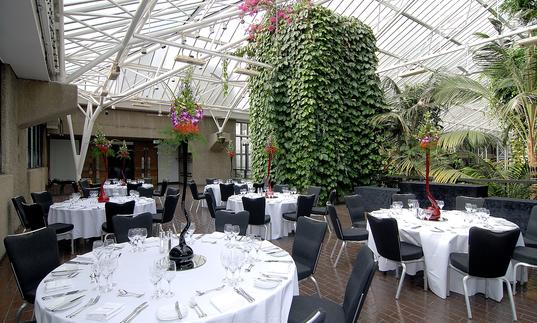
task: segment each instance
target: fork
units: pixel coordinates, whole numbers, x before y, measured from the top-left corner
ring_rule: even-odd
[[[92,298],[84,305],[80,308],[74,312],[66,316],[66,318],[73,318],[85,309],[96,304],[99,301],[100,297],[101,296],[97,296],[93,298]]]
[[[65,276],[56,276],[55,278],[51,278],[46,280],[44,280],[44,284],[45,283],[62,279],[72,278],[77,276],[80,272],[74,272],[70,274],[64,277]]]
[[[194,297],[191,297],[189,303],[190,307],[195,310],[199,318],[202,318],[207,316],[200,307],[196,301]]]
[[[216,291],[218,291],[224,288],[225,287],[225,283],[224,285],[219,286],[215,288],[208,289],[204,291],[195,290],[197,291],[195,291],[198,296],[201,296],[209,292]]]

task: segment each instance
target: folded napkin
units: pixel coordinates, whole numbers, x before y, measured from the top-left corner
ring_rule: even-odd
[[[45,283],[45,292],[47,293],[52,292],[71,287],[71,282],[67,279],[60,279],[51,281]]]
[[[69,308],[78,304],[82,299],[80,294],[75,294],[71,295],[67,295],[50,299],[45,301],[45,307],[49,310],[54,311],[61,310]],[[78,300],[74,301],[72,301],[76,299]]]
[[[94,260],[94,258],[90,256],[78,256],[74,259],[77,261],[84,262],[93,262]]]
[[[283,274],[285,275],[289,273],[289,271],[291,264],[289,263],[269,263],[263,266],[263,271],[268,272],[266,273]]]
[[[87,312],[86,317],[87,319],[92,320],[101,321],[105,321],[109,319],[118,313],[124,308],[124,304],[107,302],[99,307]]]
[[[222,292],[214,296],[210,300],[212,304],[217,310],[221,312],[225,312],[233,308],[240,307],[248,302],[241,296],[232,290],[227,290],[229,291]]]
[[[161,306],[157,309],[157,318],[160,320],[178,320],[179,318],[178,314],[175,308],[175,303],[165,305]],[[188,311],[188,307],[184,304],[180,304],[180,311],[182,315],[183,318],[187,317]]]

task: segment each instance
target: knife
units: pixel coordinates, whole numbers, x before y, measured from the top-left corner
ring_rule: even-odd
[[[86,296],[84,295],[80,295],[82,296],[79,296],[66,302],[61,303],[54,307],[55,308],[49,309],[53,312],[54,312],[60,309],[65,307],[67,305],[77,301],[78,300]]]
[[[50,299],[64,296],[79,293],[87,291],[85,290],[72,290],[74,291],[70,291],[62,293],[55,294],[44,296],[43,295],[42,300],[46,300]]]
[[[92,265],[94,263],[89,262],[85,262],[77,261],[69,260],[71,261],[67,261],[67,263],[72,264],[88,265]]]
[[[264,260],[264,262],[283,263],[293,263],[293,261],[289,260]]]
[[[254,302],[249,297],[240,290],[238,288],[234,288],[234,291],[238,294],[244,298],[249,302]]]
[[[183,317],[182,312],[181,314],[180,307],[178,301],[176,301],[175,304],[175,309],[178,315],[178,319],[182,319]]]
[[[126,323],[130,321],[135,316],[137,312],[146,306],[147,306],[147,301],[146,301],[137,306],[125,319],[120,322],[122,323]]]

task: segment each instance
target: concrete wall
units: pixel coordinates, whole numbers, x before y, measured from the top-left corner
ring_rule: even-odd
[[[48,167],[27,169],[27,127],[39,124],[47,120],[53,119],[65,113],[73,113],[76,109],[76,90],[73,86],[54,83],[18,79],[8,65],[0,64],[0,190],[0,237],[2,241],[6,234],[14,233],[20,224],[17,216],[11,204],[10,198],[17,195],[22,195],[30,201],[30,192],[45,190],[48,177]],[[5,254],[3,242],[0,246],[0,258]],[[46,145],[43,159],[46,164]]]

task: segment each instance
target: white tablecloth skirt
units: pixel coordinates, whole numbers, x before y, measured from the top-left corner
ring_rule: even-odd
[[[452,212],[452,217],[446,222],[438,222],[420,221],[421,228],[412,229],[412,225],[416,224],[417,219],[409,219],[407,223],[398,220],[400,237],[401,241],[421,246],[423,250],[427,269],[429,289],[442,298],[447,298],[447,275],[450,275],[450,283],[449,290],[463,295],[462,275],[454,270],[448,268],[450,252],[468,253],[468,239],[469,227],[463,228],[464,224]],[[503,294],[502,286],[494,279],[476,279],[472,278],[468,280],[468,295],[487,292],[487,296],[497,301],[501,301]],[[397,264],[380,256],[378,264],[381,271],[395,270]],[[407,274],[413,275],[417,272],[423,270],[423,263],[407,264]],[[434,227],[447,228],[454,225],[461,228],[452,232],[434,232],[429,229]],[[367,244],[378,257],[374,240],[371,234]],[[512,277],[512,265],[510,265],[506,276],[510,281]],[[522,235],[520,235],[516,246],[524,246]],[[375,210],[375,217],[383,213]],[[448,210],[443,214],[450,214]],[[505,231],[513,228],[504,228]]]
[[[156,247],[150,247],[141,253],[132,253],[129,246],[125,244],[119,259],[119,266],[112,278],[116,285],[111,293],[99,293],[90,282],[89,277],[91,266],[79,266],[83,269],[80,274],[71,280],[73,285],[68,290],[85,289],[85,297],[80,305],[64,311],[52,312],[46,309],[42,296],[52,294],[44,291],[44,283],[38,286],[34,310],[37,321],[41,323],[94,322],[86,319],[86,315],[91,308],[85,310],[73,319],[66,319],[66,315],[72,313],[91,298],[100,295],[100,299],[97,306],[110,302],[124,304],[123,310],[106,322],[111,323],[120,322],[140,304],[147,301],[149,306],[134,319],[132,323],[151,322],[159,322],[155,313],[160,306],[174,304],[176,300],[181,304],[188,305],[190,298],[195,295],[195,290],[203,290],[221,285],[225,272],[220,260],[221,249],[225,247],[225,240],[217,240],[218,244],[202,243],[207,236],[190,244],[195,253],[207,257],[206,264],[198,268],[176,273],[171,286],[176,295],[170,298],[163,297],[158,299],[150,298],[154,288],[150,281],[149,268],[155,260],[166,255],[159,253],[158,238],[148,239],[147,244]],[[238,302],[225,312],[219,312],[210,300],[216,297],[237,296],[231,288],[227,287],[221,291],[208,293],[196,298],[199,305],[208,316],[199,320],[194,309],[188,308],[182,322],[243,323],[286,323],[293,295],[299,295],[298,280],[295,264],[289,264],[288,278],[275,287],[268,290],[254,286],[254,278],[260,276],[259,272],[268,270],[269,263],[258,262],[249,273],[243,274],[244,281],[239,284],[249,294],[255,298],[255,302],[250,303],[238,296]],[[117,289],[125,289],[132,292],[142,292],[146,294],[141,298],[127,297],[117,297]],[[167,281],[160,282],[162,288],[167,289]],[[286,256],[278,259],[292,260],[291,256]],[[272,258],[264,254],[263,258]]]
[[[104,205],[104,203],[98,203],[88,206],[82,206],[75,208],[69,208],[69,204],[55,203],[50,208],[48,219],[49,223],[69,223],[74,225],[73,234],[73,239],[82,238],[86,238],[99,237],[101,234],[101,226],[106,220]],[[154,199],[139,198],[136,202],[134,212],[136,214],[147,212],[154,214],[156,213],[156,205]],[[110,202],[123,203],[131,199],[130,197],[125,197],[119,198],[111,197]]]

